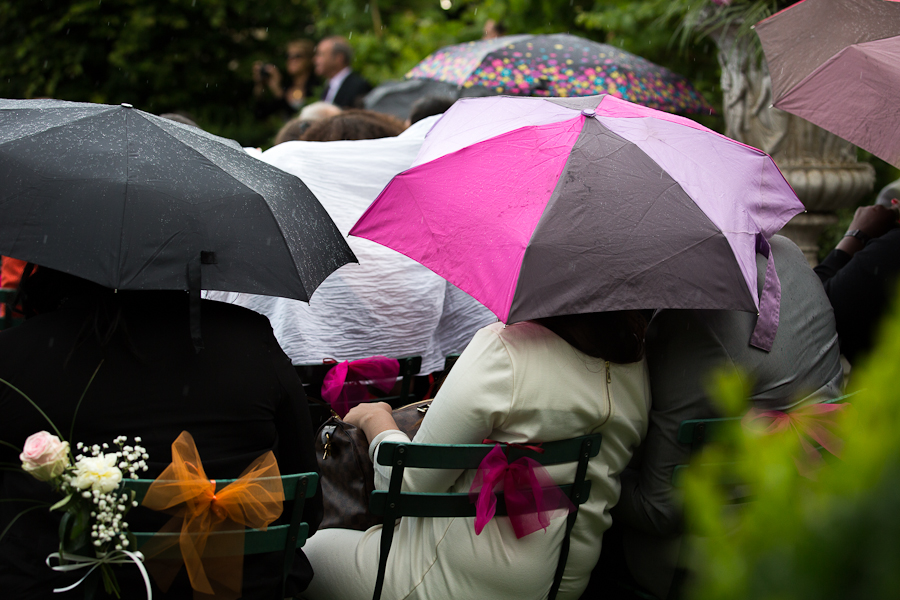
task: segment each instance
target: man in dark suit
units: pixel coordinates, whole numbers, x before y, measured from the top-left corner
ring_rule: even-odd
[[[343,108],[361,108],[364,96],[372,89],[370,84],[363,78],[350,69],[353,58],[353,52],[346,38],[335,36],[323,39],[316,48],[314,59],[315,71],[326,83],[323,93],[322,100]]]

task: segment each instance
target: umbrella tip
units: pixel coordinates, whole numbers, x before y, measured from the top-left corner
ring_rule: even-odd
[[[582,115],[589,118],[593,117],[596,115],[595,110],[587,108],[581,111]]]
[[[133,105],[128,103],[121,103],[121,106],[127,108],[133,108]]]

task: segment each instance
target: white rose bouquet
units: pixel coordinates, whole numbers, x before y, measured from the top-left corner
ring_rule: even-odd
[[[74,456],[69,444],[49,418],[31,398],[7,381],[0,379],[0,383],[14,390],[33,406],[48,422],[57,435],[42,431],[32,434],[26,440],[19,457],[22,469],[37,479],[46,482],[64,497],[50,507],[51,511],[62,511],[59,551],[47,557],[47,564],[55,571],[67,572],[87,568],[87,574],[71,586],[53,590],[57,592],[69,591],[87,580],[91,574],[99,569],[107,593],[120,597],[120,590],[111,565],[132,562],[140,569],[150,598],[149,578],[142,563],[143,557],[136,549],[135,537],[129,532],[125,518],[129,510],[138,504],[134,499],[134,492],[121,491],[120,484],[124,477],[139,479],[138,472],[146,471],[148,455],[136,436],[132,445],[125,436],[119,436],[110,444],[86,446],[79,442],[75,448],[80,453]],[[91,597],[96,580],[92,579],[85,590],[87,597]],[[73,423],[86,392],[86,387],[73,413]],[[89,387],[101,365],[99,365],[88,383]],[[59,565],[51,566],[50,560],[56,558]],[[5,441],[0,444],[15,447]]]
[[[134,445],[127,444],[128,439],[124,435],[114,439],[112,449],[108,444],[85,446],[79,442],[76,447],[81,453],[72,458],[68,442],[44,430],[27,437],[20,459],[24,470],[39,480],[49,483],[63,498],[49,509],[64,511],[60,527],[60,551],[47,558],[59,558],[60,565],[52,568],[59,571],[67,571],[87,567],[100,570],[107,593],[120,597],[119,590],[111,565],[126,562],[139,562],[141,558],[135,547],[134,537],[130,534],[125,517],[130,509],[138,504],[134,499],[134,494],[120,491],[119,487],[123,477],[138,479],[138,472],[147,470],[146,462],[148,455],[140,445],[140,438],[135,438]],[[87,574],[79,582],[65,590],[71,589],[86,579]]]

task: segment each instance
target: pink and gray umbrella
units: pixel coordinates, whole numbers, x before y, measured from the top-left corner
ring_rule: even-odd
[[[900,120],[897,109],[900,96],[900,3],[882,0],[803,0],[759,23],[755,27],[763,46],[771,75],[775,106],[803,118],[900,167]]]
[[[730,309],[761,312],[751,344],[770,349],[777,325],[780,288],[766,241],[803,207],[769,155],[716,133],[688,119],[605,96],[575,98],[502,97],[462,99],[432,128],[413,166],[391,181],[350,232],[394,249],[422,263],[486,305],[505,323],[546,316],[626,309],[675,308]],[[757,297],[756,251],[770,256],[762,296]]]

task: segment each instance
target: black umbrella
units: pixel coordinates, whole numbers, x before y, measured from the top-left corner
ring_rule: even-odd
[[[245,153],[237,143],[124,105],[116,106],[48,100],[0,100],[0,253],[76,275],[111,288],[133,290],[223,290],[286,297],[307,301],[314,290],[333,270],[356,259],[326,211],[300,179]]]

